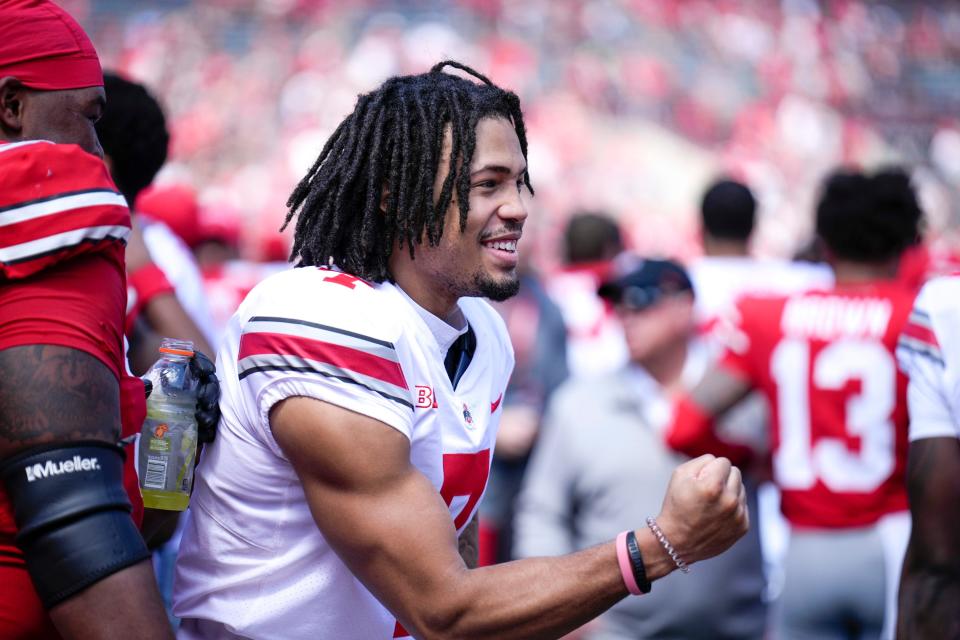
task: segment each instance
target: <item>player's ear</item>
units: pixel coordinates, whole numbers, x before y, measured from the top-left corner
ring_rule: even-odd
[[[23,116],[24,98],[27,90],[15,77],[8,76],[0,78],[0,129],[3,133],[17,135],[23,130]]]

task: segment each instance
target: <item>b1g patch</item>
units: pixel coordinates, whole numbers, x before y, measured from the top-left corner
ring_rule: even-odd
[[[432,387],[425,385],[415,385],[416,395],[416,407],[419,409],[435,409],[439,407]]]

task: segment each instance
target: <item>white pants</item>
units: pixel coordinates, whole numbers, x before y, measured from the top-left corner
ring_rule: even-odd
[[[784,566],[785,584],[777,609],[775,628],[777,640],[893,639],[896,620],[896,602],[901,568],[910,530],[910,519],[908,511],[887,515],[871,527],[852,529],[792,529]]]

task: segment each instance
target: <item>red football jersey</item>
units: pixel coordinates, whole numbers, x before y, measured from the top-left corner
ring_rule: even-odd
[[[886,513],[908,509],[904,480],[907,444],[906,376],[899,370],[894,354],[898,338],[913,306],[914,291],[892,280],[874,282],[776,298],[747,298],[740,302],[722,366],[743,377],[767,396],[771,410],[774,479],[782,491],[782,510],[789,521],[796,526],[823,527],[852,527],[869,525]]]
[[[107,253],[123,264],[123,244],[130,231],[130,215],[124,197],[117,191],[103,162],[74,145],[59,145],[42,140],[0,145],[0,273],[0,279],[15,279],[27,277],[71,257],[88,253]]]
[[[74,145],[63,145],[40,141],[0,144],[0,349],[37,344],[65,346],[93,355],[112,371],[119,382],[123,436],[138,432],[146,415],[142,381],[128,374],[125,360],[123,326],[126,303],[126,278],[124,264],[124,243],[130,229],[130,215],[123,197],[116,189],[103,162]],[[44,637],[53,632],[27,576],[22,553],[13,541],[17,529],[5,490],[0,487],[0,637]],[[134,508],[133,517],[138,523],[142,515],[142,502],[134,468],[132,451],[128,451],[124,482]]]

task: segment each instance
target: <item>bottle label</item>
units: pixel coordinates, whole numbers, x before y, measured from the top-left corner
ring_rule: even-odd
[[[168,424],[164,422],[158,422],[151,430],[151,435],[148,446],[149,450],[155,452],[169,452],[171,449],[171,441],[165,436],[169,430]],[[148,419],[147,424],[157,421]]]
[[[166,489],[166,481],[168,465],[168,457],[148,456],[147,459],[146,471],[144,476],[143,487],[147,489],[162,490]]]
[[[155,452],[169,452],[171,449],[171,445],[169,440],[154,438],[150,438],[149,445],[149,450]]]

